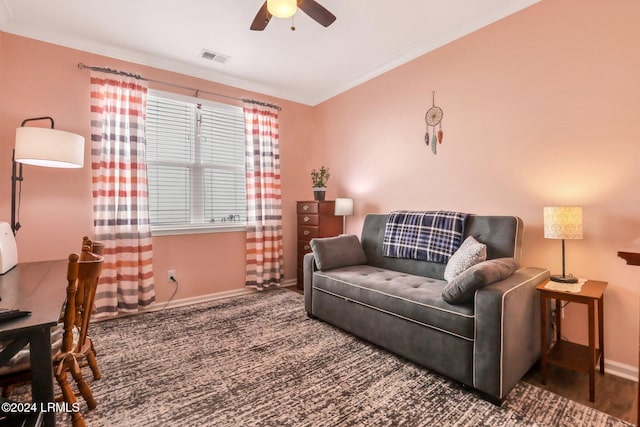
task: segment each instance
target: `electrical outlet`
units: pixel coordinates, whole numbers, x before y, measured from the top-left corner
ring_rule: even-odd
[[[168,282],[173,282],[177,281],[176,272],[176,270],[171,269],[173,270],[168,270],[167,278]]]

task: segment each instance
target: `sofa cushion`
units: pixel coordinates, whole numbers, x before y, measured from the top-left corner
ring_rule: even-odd
[[[449,282],[442,290],[442,298],[451,304],[465,304],[473,301],[476,290],[495,282],[501,280],[505,279],[512,275],[519,267],[518,261],[513,258],[497,258],[499,259],[488,260],[477,264],[469,268]]]
[[[444,271],[444,279],[450,281],[458,275],[472,266],[478,263],[486,260],[487,256],[486,245],[479,242],[472,236],[468,236],[449,260]]]
[[[436,279],[383,269],[367,265],[359,265],[327,271],[315,272],[313,279],[313,289],[340,297],[417,323],[468,340],[474,340],[474,313],[472,304],[462,305],[450,305],[442,299],[441,294],[446,282]]]
[[[353,235],[340,235],[342,236],[323,238],[313,238],[310,243],[318,268],[324,271],[354,265],[366,264],[367,260],[366,256],[357,236]]]

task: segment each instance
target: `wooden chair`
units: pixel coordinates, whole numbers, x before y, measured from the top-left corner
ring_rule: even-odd
[[[83,350],[85,357],[80,363],[81,368],[89,366],[92,372],[94,379],[97,380],[101,378],[101,374],[97,364],[97,352],[93,344],[93,341],[88,333],[88,326],[85,340],[87,344]],[[83,297],[76,297],[76,311],[75,324],[79,331],[85,311],[85,300],[87,299],[83,282],[78,282],[78,294]],[[89,252],[95,255],[103,255],[104,245],[100,242],[93,241],[87,236],[83,236],[82,243],[80,260],[83,260],[85,253]],[[64,306],[59,321],[62,325],[64,318]],[[90,302],[89,310],[93,310],[93,298]]]
[[[77,386],[79,393],[85,401],[89,409],[96,408],[96,403],[89,386],[83,376],[80,366],[81,360],[90,359],[88,349],[91,345],[87,335],[88,327],[92,310],[85,310],[77,327],[77,308],[76,301],[82,298],[84,307],[92,307],[104,259],[102,256],[91,254],[88,246],[83,249],[81,255],[71,254],[68,259],[67,284],[66,290],[67,296],[64,312],[64,320],[61,327],[52,327],[52,359],[54,376],[62,392],[62,399],[70,405],[77,403],[76,396],[68,380],[68,373],[72,376]],[[24,349],[13,358],[9,365],[0,369],[0,385],[3,397],[8,397],[15,386],[30,382],[29,359],[28,349]],[[85,427],[84,420],[79,412],[72,412],[73,427]],[[83,293],[78,292],[79,287],[83,287]],[[60,339],[60,330],[62,335]]]
[[[83,240],[82,247],[89,246],[90,250],[90,252],[95,254],[98,255],[103,255],[104,248],[104,244],[100,242],[92,240],[87,236],[83,236]]]
[[[78,294],[83,296],[80,298],[76,297],[76,313],[75,322],[77,328],[81,328],[83,322],[87,311],[91,312],[94,308],[95,289],[93,290],[94,296],[87,295],[88,289],[85,288],[84,283],[78,282]],[[85,329],[85,336],[83,340],[86,344],[81,350],[85,357],[80,365],[82,367],[89,366],[92,372],[94,379],[97,380],[101,378],[101,374],[97,364],[97,353],[90,335],[88,331],[89,326],[88,323]],[[83,241],[82,250],[80,258],[81,261],[88,256],[102,255],[104,247],[103,243],[92,241],[88,236],[84,236]],[[88,319],[92,315],[89,313]]]

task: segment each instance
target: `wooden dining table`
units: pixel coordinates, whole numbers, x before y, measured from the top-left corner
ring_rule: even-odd
[[[47,409],[53,407],[54,397],[53,375],[51,355],[51,337],[50,328],[57,324],[66,296],[66,286],[67,264],[66,260],[20,263],[12,269],[0,276],[0,307],[13,308],[32,312],[27,316],[0,322],[0,341],[13,341],[15,345],[7,345],[0,353],[0,366],[7,363],[15,353],[29,344],[30,348],[31,387],[33,408],[39,408],[38,414],[25,413],[29,425],[36,425],[55,426],[55,411]]]

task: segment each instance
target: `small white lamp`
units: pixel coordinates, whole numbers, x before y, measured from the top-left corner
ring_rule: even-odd
[[[353,215],[353,199],[349,198],[335,198],[335,216],[343,216],[343,235],[346,231],[346,216],[349,216]]]
[[[544,237],[550,239],[562,239],[562,275],[552,275],[550,280],[563,283],[575,283],[579,280],[572,275],[568,276],[565,273],[565,239],[583,239],[582,207],[573,206],[569,207],[544,207]]]
[[[54,119],[47,116],[22,120],[21,127],[16,129],[15,147],[13,151],[12,172],[11,226],[14,236],[21,226],[17,218],[20,203],[19,196],[21,192],[17,192],[17,184],[23,182],[22,164],[26,164],[45,167],[68,168],[82,168],[84,163],[84,138],[79,135],[54,129]],[[50,128],[32,127],[24,127],[28,121],[50,120]]]

